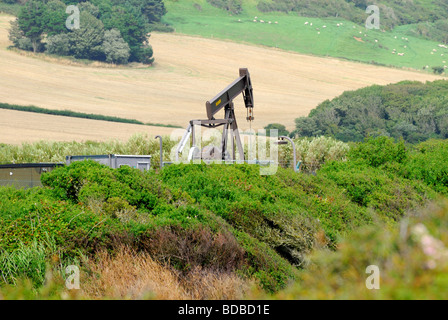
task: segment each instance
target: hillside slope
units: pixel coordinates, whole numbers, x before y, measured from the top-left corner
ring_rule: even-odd
[[[23,55],[8,49],[7,30],[11,16],[0,15],[0,101],[11,104],[32,105],[53,109],[67,109],[80,112],[101,114],[135,119],[145,122],[171,124],[186,126],[190,119],[201,119],[205,117],[205,102],[213,97],[238,76],[238,67],[249,67],[254,88],[255,104],[255,121],[252,127],[256,129],[273,122],[283,123],[291,130],[294,125],[293,118],[305,115],[319,103],[339,95],[346,90],[351,90],[374,84],[386,84],[408,79],[421,81],[441,78],[431,74],[392,69],[327,58],[320,58],[253,46],[172,34],[152,34],[150,40],[157,57],[155,65],[149,68],[126,68],[83,65],[62,59]],[[26,124],[28,128],[42,132],[42,139],[52,135],[52,139],[59,140],[58,131],[53,128],[47,133],[40,122]],[[10,135],[15,133],[17,137],[3,142],[19,142],[39,138],[34,134],[23,134],[20,129],[24,126],[18,125],[17,129],[11,128]],[[237,99],[237,119],[245,119],[246,114],[241,101]],[[120,133],[111,126],[97,139],[104,139],[112,129],[111,135],[115,137]],[[75,139],[91,139],[91,133],[81,134]],[[249,127],[245,121],[240,120],[240,126],[244,129]],[[156,129],[150,133],[165,133]]]

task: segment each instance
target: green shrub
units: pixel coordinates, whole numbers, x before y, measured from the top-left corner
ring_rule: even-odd
[[[409,179],[417,179],[422,181],[438,192],[445,194],[448,194],[448,140],[430,140],[416,146],[409,156],[409,160],[404,167],[402,172],[403,176]]]
[[[448,284],[448,207],[446,203],[441,206],[431,206],[408,219],[403,220],[392,228],[379,224],[358,230],[341,242],[339,248],[335,253],[324,250],[316,251],[311,258],[312,262],[306,272],[302,272],[294,285],[276,295],[276,299],[391,299],[395,300],[446,299],[447,295],[446,288]],[[378,267],[380,288],[369,290],[366,286],[369,275],[366,269],[370,264]]]

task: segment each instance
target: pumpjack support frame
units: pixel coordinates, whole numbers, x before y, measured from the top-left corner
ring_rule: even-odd
[[[245,160],[244,150],[242,145],[235,113],[233,100],[242,93],[245,106],[247,110],[247,114],[246,121],[254,121],[253,112],[254,103],[253,94],[253,90],[249,72],[247,68],[239,68],[239,77],[230,84],[212,99],[206,102],[206,110],[208,119],[202,120],[191,120],[177,151],[181,152],[190,134],[192,135],[193,145],[195,140],[195,132],[194,127],[199,124],[204,127],[213,128],[223,126],[223,130],[219,157],[223,160],[227,160],[230,156],[232,160],[236,160],[236,147],[241,160]],[[224,118],[220,119],[215,119],[215,115],[224,108]],[[231,156],[227,151],[229,141],[228,138],[230,132],[230,138]]]

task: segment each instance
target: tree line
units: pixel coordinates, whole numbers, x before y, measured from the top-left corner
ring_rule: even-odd
[[[64,56],[72,56],[76,58],[103,61],[119,64],[124,64],[129,62],[154,63],[153,50],[148,41],[150,31],[161,25],[161,18],[166,12],[163,0],[93,0],[77,3],[70,0],[28,0],[21,9],[16,20],[11,22],[9,38],[17,48],[35,52],[44,52]],[[66,11],[68,5],[75,5],[79,10],[79,28],[67,28],[66,22],[69,15]]]
[[[435,37],[439,38],[439,31],[443,31],[448,17],[447,4],[444,0],[422,1],[366,0],[259,0],[257,6],[258,10],[262,12],[294,12],[302,16],[323,18],[326,17],[337,17],[349,20],[358,24],[363,25],[367,17],[365,10],[370,5],[377,5],[380,11],[381,23],[381,29],[392,29],[397,26],[411,24],[425,23],[427,28],[432,30],[431,34]],[[420,25],[418,29],[420,33],[424,25]],[[430,36],[428,32],[425,36]]]
[[[323,135],[330,136],[343,141],[363,141],[366,137],[387,136],[397,139],[403,139],[411,144],[427,140],[431,138],[448,139],[448,80],[438,80],[433,82],[404,81],[384,86],[374,85],[354,91],[346,91],[341,96],[323,102],[310,112],[307,117],[300,117],[295,120],[296,128],[292,134],[309,137]]]

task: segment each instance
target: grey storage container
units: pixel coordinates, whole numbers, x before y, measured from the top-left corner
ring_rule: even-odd
[[[70,156],[66,156],[66,164],[69,165],[74,161],[93,160],[108,166],[112,168],[118,168],[125,165],[134,168],[142,170],[150,170],[151,156],[149,155],[122,155],[110,154],[108,155],[88,155]]]

